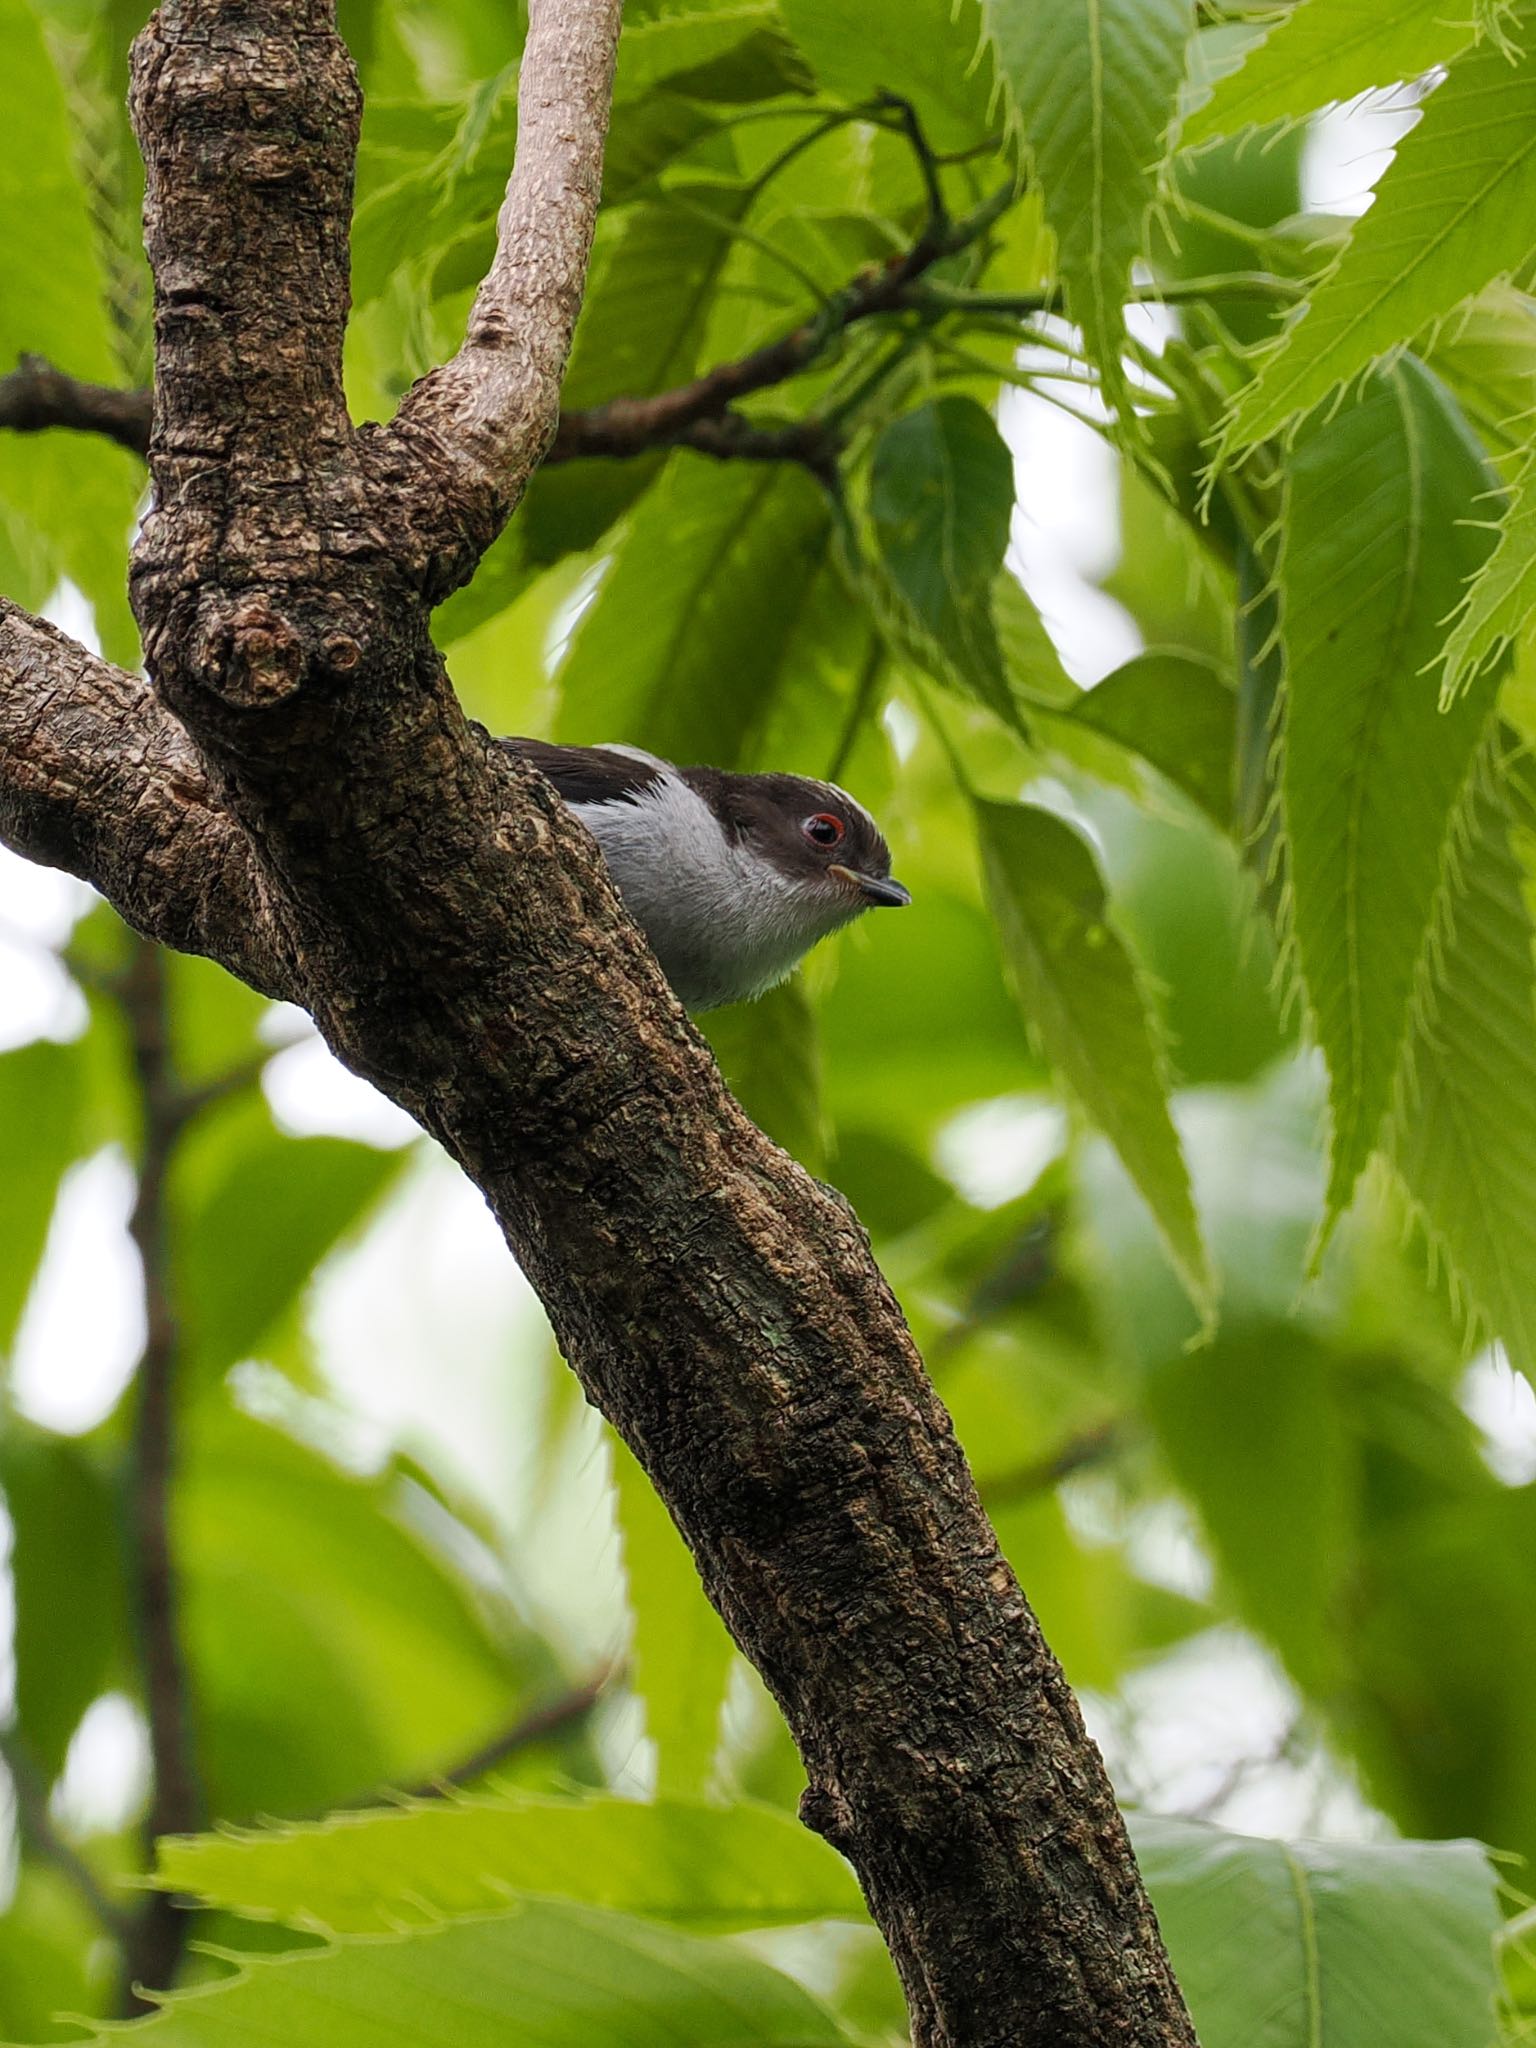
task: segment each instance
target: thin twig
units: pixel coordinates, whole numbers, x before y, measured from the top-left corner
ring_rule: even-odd
[[[121,998],[131,1037],[133,1065],[142,1105],[144,1136],[137,1191],[128,1227],[142,1265],[146,1336],[138,1370],[138,1402],[133,1431],[129,1490],[141,1655],[153,1780],[145,1833],[149,1850],[159,1836],[193,1831],[202,1823],[203,1802],[194,1762],[190,1690],[179,1630],[177,1575],[170,1527],[180,1335],[171,1291],[166,1186],[172,1151],[184,1119],[168,1041],[168,1008],[163,956],[152,942],[136,938]],[[185,1944],[189,1916],[171,1894],[151,1893],[134,1922],[125,1952],[122,2009],[127,2015],[153,2008],[135,1987],[162,1989],[171,1984]]]
[[[983,1503],[991,1513],[1037,1497],[1078,1472],[1108,1461],[1125,1446],[1125,1426],[1123,1420],[1112,1418],[1067,1439],[1050,1454],[978,1484]]]
[[[607,1689],[620,1674],[620,1665],[607,1665],[594,1674],[589,1680],[529,1713],[457,1763],[412,1786],[395,1789],[364,1802],[366,1806],[382,1803],[387,1799],[429,1799],[470,1784],[521,1751],[586,1722]]]
[[[54,1865],[76,1890],[105,1933],[126,1945],[133,1922],[125,1909],[109,1897],[92,1867],[55,1825],[49,1809],[48,1791],[44,1777],[17,1729],[0,1732],[0,1757],[11,1779],[21,1837],[36,1855]]]

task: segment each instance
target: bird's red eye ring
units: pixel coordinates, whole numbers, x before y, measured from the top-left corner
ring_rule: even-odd
[[[845,837],[845,827],[841,819],[830,813],[823,812],[813,815],[804,821],[802,828],[804,835],[815,844],[828,848],[837,846]]]

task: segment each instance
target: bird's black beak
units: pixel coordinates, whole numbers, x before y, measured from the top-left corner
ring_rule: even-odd
[[[911,904],[910,892],[894,878],[867,875],[843,866],[834,866],[828,871],[856,888],[870,906],[905,907]]]

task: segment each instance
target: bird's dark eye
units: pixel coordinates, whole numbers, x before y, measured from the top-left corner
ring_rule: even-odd
[[[841,842],[845,834],[845,826],[839,818],[832,814],[823,812],[815,814],[804,821],[802,829],[808,839],[822,847],[834,847]]]

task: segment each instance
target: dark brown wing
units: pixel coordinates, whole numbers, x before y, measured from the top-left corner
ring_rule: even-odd
[[[605,748],[570,746],[511,736],[498,743],[530,763],[551,782],[563,799],[572,806],[633,801],[655,787],[662,778],[662,771],[654,763]]]

